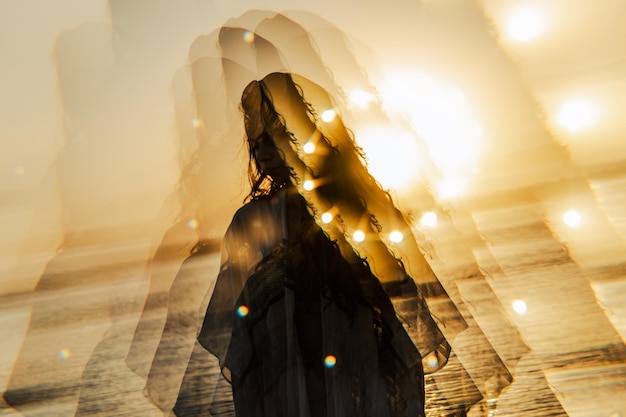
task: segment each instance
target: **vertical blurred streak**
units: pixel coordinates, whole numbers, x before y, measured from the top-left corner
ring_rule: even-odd
[[[161,410],[168,411],[175,407],[178,395],[177,414],[181,414],[188,395],[197,396],[197,392],[190,392],[187,385],[181,386],[185,372],[204,376],[209,375],[207,352],[193,350],[201,305],[218,271],[215,242],[224,233],[229,217],[235,211],[233,196],[241,200],[240,189],[244,164],[241,158],[243,141],[237,109],[243,81],[253,78],[255,73],[252,46],[244,41],[244,29],[222,28],[218,31],[196,39],[190,48],[191,94],[175,83],[172,88],[174,95],[190,105],[178,106],[177,117],[179,137],[181,176],[177,186],[178,214],[174,224],[166,233],[157,250],[157,254],[166,253],[168,247],[175,246],[171,256],[180,260],[190,253],[191,246],[197,245],[191,255],[187,257],[177,274],[173,275],[174,270],[159,271],[159,258],[155,257],[150,282],[149,294],[127,362],[131,363],[136,358],[145,357],[146,343],[159,342],[153,359],[149,365],[145,393]],[[146,324],[155,311],[162,311],[163,316],[151,325]],[[157,288],[167,292],[167,300],[151,301],[158,297]],[[187,236],[183,246],[176,244],[183,234]],[[194,130],[184,127],[193,121]],[[221,50],[215,50],[216,36]],[[204,401],[209,401],[212,395],[203,395]],[[197,408],[202,402],[195,401],[192,407]],[[142,331],[147,326],[153,327],[151,331]],[[191,223],[195,231],[188,230]],[[185,382],[196,384],[197,380]],[[192,154],[186,149],[195,149]],[[210,384],[200,389],[206,390]]]
[[[181,182],[166,199],[155,222],[151,246],[154,254],[147,264],[142,290],[137,295],[137,302],[140,307],[140,316],[126,360],[127,366],[140,377],[147,378],[150,368],[165,322],[170,288],[183,260],[187,256],[197,239],[197,229],[190,226],[190,222],[196,218],[195,207],[181,207],[179,201],[183,195],[191,195],[200,192]],[[190,158],[199,150],[198,135],[205,128],[195,109],[190,75],[187,68],[181,68],[175,75],[171,83],[171,93],[173,97],[178,139],[178,161],[181,177],[184,178],[194,171],[193,167],[185,166]]]
[[[215,150],[217,139],[215,135],[221,131],[217,117],[225,118],[225,109],[213,108],[208,117],[198,111],[197,102],[206,98],[199,97],[197,85],[191,85],[191,94],[174,80],[172,87],[173,94],[195,107],[178,108],[177,121],[179,133],[183,134],[179,139],[181,174],[175,193],[172,197],[176,202],[177,215],[160,242],[155,256],[150,267],[150,286],[146,302],[127,362],[142,360],[141,373],[146,372],[146,394],[160,409],[167,411],[173,408],[195,339],[200,303],[212,282],[212,275],[218,271],[218,265],[207,264],[205,259],[216,252],[215,244],[206,246],[194,255],[189,256],[192,247],[200,240],[205,243],[212,242],[211,234],[220,227],[212,222],[216,209],[203,213],[204,203],[216,201],[215,195],[222,195],[209,180],[220,173],[211,171],[217,167],[214,158],[223,153]],[[221,95],[221,80],[217,76],[221,70],[220,59],[208,56],[193,61],[191,67],[192,82],[196,82],[194,74],[200,71],[204,93],[208,92],[211,98]],[[196,132],[184,128],[194,117],[198,122]],[[184,159],[184,147],[196,149]],[[190,202],[181,206],[180,202]]]
[[[79,287],[86,280],[93,284],[108,278],[97,266],[102,266],[100,258],[87,251],[79,264],[75,264],[78,248],[98,242],[99,236],[81,233],[84,229],[98,225],[84,211],[94,210],[85,203],[85,194],[89,195],[97,173],[88,168],[94,160],[90,141],[96,139],[91,135],[97,116],[91,106],[93,98],[98,95],[98,86],[111,63],[108,26],[91,22],[61,33],[54,44],[54,54],[59,86],[59,93],[64,111],[64,134],[66,143],[50,170],[49,177],[55,184],[51,189],[57,192],[52,198],[58,201],[61,213],[63,240],[56,254],[46,266],[36,286],[30,323],[20,353],[16,360],[4,397],[9,404],[28,415],[29,403],[33,401],[49,404],[67,404],[71,407],[77,401],[82,371],[93,348],[109,324],[108,316],[94,310],[94,306],[107,307],[109,295],[97,295],[89,291],[90,303],[86,304]],[[84,332],[67,334],[56,329],[66,326],[77,327],[86,321],[91,324]],[[41,219],[36,212],[33,224],[37,225]],[[57,355],[63,351],[65,360],[58,360]],[[48,187],[50,183],[46,180],[42,186]]]

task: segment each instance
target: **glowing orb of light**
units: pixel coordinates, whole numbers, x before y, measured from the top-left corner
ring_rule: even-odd
[[[336,357],[332,355],[327,355],[324,359],[324,364],[326,368],[332,368],[336,365],[337,361]]]
[[[247,316],[249,313],[249,309],[246,305],[242,305],[238,307],[236,311],[237,315],[242,318]]]
[[[336,115],[336,113],[333,109],[330,109],[323,111],[321,115],[322,120],[327,123],[331,122],[335,119]]]
[[[255,36],[253,32],[249,31],[245,31],[243,35],[243,40],[248,43],[250,43],[254,42],[255,38]]]
[[[590,101],[582,99],[573,99],[566,102],[561,106],[557,116],[557,123],[571,133],[573,133],[585,130],[591,127],[596,121],[598,117],[598,111],[596,106]]]
[[[330,223],[333,219],[333,217],[332,213],[328,212],[326,212],[322,214],[321,218],[322,222],[326,224]]]
[[[546,27],[545,15],[542,9],[538,7],[530,5],[524,5],[517,8],[512,11],[506,24],[506,29],[508,34],[511,38],[521,42],[528,42],[537,38],[545,31]]]
[[[365,239],[365,234],[363,231],[359,230],[356,230],[353,235],[353,239],[357,242],[363,242]]]
[[[195,219],[190,219],[187,224],[188,228],[192,230],[196,230],[198,228],[199,224],[197,220]]]
[[[303,149],[306,154],[312,154],[315,150],[315,144],[311,142],[308,142],[304,144]]]
[[[305,182],[304,180],[303,186],[304,190],[309,191],[313,190],[315,187],[315,185],[313,181],[311,180],[306,180]]]
[[[403,236],[402,232],[395,230],[396,231],[392,231],[389,235],[389,240],[394,243],[398,243],[402,242],[403,238]]]
[[[522,300],[517,299],[513,301],[512,306],[514,311],[520,315],[524,315],[527,311],[527,304]]]
[[[430,369],[438,367],[439,363],[439,362],[435,353],[430,353],[426,358],[426,363],[427,367],[432,368]]]
[[[575,210],[570,210],[566,212],[565,212],[562,217],[564,223],[570,227],[572,228],[576,228],[580,225],[581,221],[581,215]]]
[[[359,89],[353,89],[349,94],[348,99],[350,104],[354,105],[362,109],[366,109],[370,103],[376,100],[376,97],[372,93]]]
[[[59,359],[64,360],[68,359],[71,355],[71,353],[69,349],[62,349],[57,355]]]
[[[437,226],[438,218],[437,219],[437,214],[433,212],[427,212],[422,215],[422,216],[420,220],[420,224],[425,227],[434,228]]]

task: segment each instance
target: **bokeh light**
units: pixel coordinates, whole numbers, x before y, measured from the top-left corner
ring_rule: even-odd
[[[238,307],[236,311],[237,315],[242,318],[247,316],[249,313],[249,309],[246,305],[242,305]]]
[[[332,213],[328,212],[326,212],[322,214],[321,218],[322,222],[326,224],[330,223],[333,219],[333,217]]]
[[[335,111],[333,109],[330,109],[323,111],[321,115],[322,120],[327,123],[331,122],[335,119],[336,115]]]
[[[565,212],[562,217],[564,223],[568,226],[572,228],[577,228],[580,224],[582,219],[580,214],[575,210],[568,210],[570,211]]]
[[[194,128],[199,128],[201,125],[201,121],[199,119],[195,118],[194,117],[191,121],[191,126]]]
[[[61,349],[63,350],[59,351],[57,355],[60,360],[66,360],[70,358],[71,356],[71,351],[68,349]]]
[[[199,224],[197,220],[195,219],[190,219],[187,224],[188,228],[192,230],[196,230],[198,228]]]
[[[365,234],[363,231],[359,230],[356,230],[353,235],[353,239],[357,242],[363,242],[365,239]]]
[[[512,10],[506,24],[506,31],[509,37],[520,42],[528,42],[537,38],[546,31],[546,20],[545,11],[538,6],[525,4],[527,5],[522,5]]]
[[[255,38],[255,34],[253,32],[249,31],[245,31],[243,35],[243,40],[248,43],[250,43],[254,42]]]
[[[313,190],[315,188],[315,184],[314,181],[310,180],[306,180],[305,182],[304,180],[303,186],[304,190],[309,191]]]
[[[315,144],[312,142],[306,142],[303,147],[303,151],[307,154],[312,154],[315,150]]]
[[[437,356],[434,352],[431,352],[426,358],[426,366],[431,369],[437,368],[439,364],[439,362]]]
[[[402,242],[403,238],[403,236],[402,232],[395,230],[396,231],[392,231],[389,235],[389,240],[394,243],[398,243]]]
[[[514,311],[520,315],[524,315],[527,311],[527,304],[522,300],[518,299],[513,301],[512,306]]]
[[[327,355],[324,359],[324,364],[326,368],[332,368],[336,365],[337,361],[336,357],[333,355]]]
[[[425,212],[422,216],[420,220],[420,224],[425,227],[434,228],[437,226],[438,221],[437,214],[433,212]]]

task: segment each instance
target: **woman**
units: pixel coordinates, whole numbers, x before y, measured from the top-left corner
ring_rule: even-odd
[[[411,238],[410,229],[388,195],[367,171],[362,154],[337,116],[330,122],[319,121],[314,108],[329,109],[333,106],[322,89],[302,78],[297,84],[290,74],[275,73],[246,86],[242,99],[250,162],[249,171],[251,183],[250,201],[236,213],[224,239],[222,265],[198,340],[208,350],[219,358],[223,375],[232,383],[236,416],[311,416],[424,416],[424,373],[422,358],[428,355],[430,370],[443,366],[449,353],[449,347],[433,320],[412,279],[384,242],[386,227]],[[411,324],[420,352],[398,319],[388,294],[414,297],[416,314]]]

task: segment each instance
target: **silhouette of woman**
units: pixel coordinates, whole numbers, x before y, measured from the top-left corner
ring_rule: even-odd
[[[218,358],[224,377],[231,383],[237,417],[282,416],[286,417],[351,416],[424,416],[424,370],[432,372],[445,364],[451,349],[430,315],[420,290],[437,286],[431,270],[419,283],[420,291],[384,238],[391,230],[402,234],[418,252],[410,227],[388,195],[368,172],[364,157],[338,115],[321,121],[316,111],[333,109],[330,98],[319,86],[294,74],[274,73],[245,87],[241,102],[250,157],[249,174],[251,189],[245,205],[237,211],[224,237],[220,272],[197,340]],[[389,296],[414,299],[410,337],[397,316]]]

